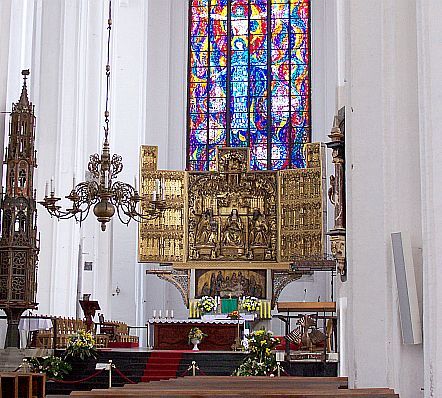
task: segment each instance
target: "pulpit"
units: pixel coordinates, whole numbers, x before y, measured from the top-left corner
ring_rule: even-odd
[[[86,330],[90,332],[91,330],[92,332],[93,318],[95,316],[96,311],[101,309],[98,303],[98,301],[88,300],[80,300],[79,302],[84,314],[85,318]]]

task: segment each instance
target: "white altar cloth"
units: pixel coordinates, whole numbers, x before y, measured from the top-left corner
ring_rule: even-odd
[[[201,316],[201,320],[205,322],[216,321],[227,320],[234,321],[236,324],[239,320],[235,320],[228,317],[228,314],[206,314]],[[244,314],[246,313],[240,313],[240,321],[253,321],[257,318],[255,313],[250,313]]]
[[[28,331],[47,330],[51,329],[53,326],[52,321],[51,319],[33,318],[21,318],[18,326],[19,330],[24,331]]]

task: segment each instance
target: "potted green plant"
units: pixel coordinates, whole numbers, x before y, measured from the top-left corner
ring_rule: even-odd
[[[233,374],[237,376],[275,376],[277,369],[275,355],[271,350],[279,343],[278,339],[274,337],[272,332],[261,329],[263,330],[254,331],[251,335],[247,337],[249,354],[240,366]]]
[[[207,337],[207,334],[203,333],[202,330],[197,327],[193,327],[190,331],[188,337],[189,344],[193,344],[193,350],[197,351],[199,350],[198,345],[199,344],[200,344],[204,337]]]
[[[71,372],[72,366],[61,358],[53,356],[46,356],[44,357],[33,357],[28,360],[31,366],[33,371],[39,373],[45,373],[49,379],[62,379]]]

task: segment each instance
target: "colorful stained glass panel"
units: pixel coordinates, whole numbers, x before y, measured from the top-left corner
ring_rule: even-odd
[[[238,146],[251,146],[251,169],[260,170],[291,167],[303,167],[305,163],[303,145],[310,140],[310,70],[309,66],[310,26],[310,0],[190,0],[189,41],[188,167],[194,170],[206,170],[215,167],[215,150],[217,145]]]

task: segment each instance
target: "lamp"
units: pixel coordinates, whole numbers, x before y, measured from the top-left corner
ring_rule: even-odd
[[[45,207],[51,216],[61,219],[69,219],[74,217],[80,223],[86,219],[92,206],[97,219],[101,224],[102,231],[106,231],[106,226],[116,212],[122,223],[127,225],[132,219],[138,222],[159,217],[165,209],[165,180],[157,180],[156,185],[158,195],[148,198],[140,197],[137,187],[136,177],[133,185],[115,180],[117,176],[123,169],[122,156],[115,154],[111,155],[109,141],[109,120],[110,114],[108,109],[110,80],[110,45],[112,21],[111,16],[111,0],[110,0],[109,7],[106,76],[106,97],[104,117],[104,130],[105,136],[101,154],[96,153],[91,156],[87,167],[92,179],[76,184],[74,176],[72,191],[65,197],[72,202],[72,207],[64,210],[56,203],[61,199],[55,195],[55,188],[54,179],[51,179],[50,194],[48,190],[48,181],[46,184],[44,200],[38,202]],[[138,211],[138,205],[141,200],[145,205],[142,212]]]
[[[117,296],[120,294],[121,290],[118,285],[118,283],[115,289],[114,293],[112,293],[112,296],[118,295]]]

